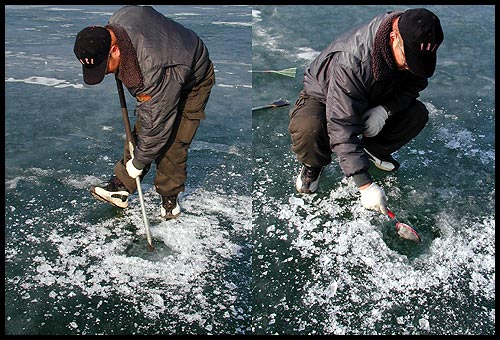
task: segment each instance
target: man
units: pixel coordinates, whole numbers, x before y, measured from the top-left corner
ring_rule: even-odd
[[[296,181],[296,189],[302,193],[313,193],[317,188],[322,169],[331,162],[332,151],[337,154],[341,168],[346,177],[352,177],[361,194],[361,201],[364,207],[387,214],[386,197],[384,190],[373,181],[368,171],[371,162],[378,168],[385,171],[396,171],[400,164],[390,155],[419,134],[428,121],[428,111],[418,99],[419,93],[428,86],[428,79],[433,75],[436,63],[436,52],[444,37],[438,17],[429,10],[420,8],[387,13],[377,16],[368,23],[343,34],[327,47],[311,64],[304,74],[304,87],[290,113],[289,130],[292,142],[292,150],[303,165]]]
[[[165,219],[177,217],[181,211],[177,195],[185,189],[187,153],[192,140],[200,124],[200,120],[205,118],[205,108],[212,88],[215,83],[214,69],[207,49],[202,41],[195,33],[170,19],[148,6],[125,6],[112,15],[106,27],[94,26],[88,27],[79,32],[75,40],[74,53],[83,66],[83,79],[86,84],[91,85],[100,83],[106,74],[113,73],[137,100],[136,110],[137,118],[133,133],[135,144],[133,159],[130,155],[127,143],[125,143],[124,156],[114,167],[114,174],[106,186],[90,188],[92,195],[98,199],[120,208],[128,208],[128,196],[137,190],[135,179],[138,175],[141,181],[150,168],[152,161],[156,163],[155,188],[162,198],[160,213]]]

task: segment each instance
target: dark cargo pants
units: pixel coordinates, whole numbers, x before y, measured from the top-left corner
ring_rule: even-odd
[[[205,108],[209,98],[211,90],[215,83],[215,75],[212,63],[204,80],[189,92],[182,95],[180,100],[178,113],[170,138],[166,145],[165,150],[155,161],[156,167],[156,173],[154,183],[157,193],[163,196],[169,196],[176,195],[185,190],[185,183],[187,176],[187,169],[188,149],[200,124],[200,120],[205,118]],[[125,165],[131,157],[129,152],[128,143],[125,143],[124,150],[124,157],[116,163],[114,170],[114,174],[125,186],[129,192],[134,193],[137,189],[135,180],[128,175]],[[136,143],[137,141],[137,136],[136,132],[140,127],[138,119],[132,133]],[[151,165],[144,168],[140,178],[142,180],[149,170]]]
[[[289,112],[290,120],[288,127],[292,142],[291,149],[296,155],[298,162],[314,167],[320,167],[328,165],[331,161],[331,152],[326,121],[326,105],[302,91],[297,100]],[[378,135],[370,138],[363,137],[362,142],[365,148],[372,152],[384,155],[391,154],[406,144],[419,134],[428,121],[428,111],[422,102],[417,101],[405,111],[396,114],[388,118],[383,128]]]

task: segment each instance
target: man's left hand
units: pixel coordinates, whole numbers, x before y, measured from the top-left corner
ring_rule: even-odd
[[[364,137],[373,137],[377,135],[382,129],[385,124],[386,119],[388,118],[388,114],[386,110],[383,106],[379,105],[369,110],[364,113],[363,118],[365,121],[365,129],[363,133]]]
[[[129,176],[134,179],[142,174],[142,169],[137,169],[133,164],[132,159],[130,159],[126,164],[126,169]]]

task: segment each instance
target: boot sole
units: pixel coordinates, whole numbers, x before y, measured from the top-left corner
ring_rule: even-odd
[[[378,161],[372,160],[371,158],[369,159],[375,167],[383,171],[388,172],[394,172],[394,169],[389,169],[389,168],[382,165],[377,162]]]
[[[364,151],[365,151],[367,155],[369,160],[374,164],[374,166],[383,171],[388,172],[395,172],[400,167],[399,163],[395,164],[387,161],[384,161],[380,160],[373,155],[365,148]],[[393,167],[389,169],[389,166],[385,166],[384,163],[388,164]]]
[[[91,187],[90,192],[94,198],[95,198],[100,201],[111,204],[112,205],[115,207],[122,209],[124,209],[128,207],[128,202],[123,202],[124,204],[124,206],[120,206],[102,196],[95,192],[95,187]]]
[[[170,220],[175,219],[180,216],[180,213],[176,215],[171,215],[161,216],[162,218],[166,220]]]

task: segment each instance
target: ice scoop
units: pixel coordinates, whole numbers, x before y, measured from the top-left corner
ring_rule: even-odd
[[[400,222],[395,216],[393,212],[388,209],[388,216],[396,221],[396,230],[399,236],[404,239],[413,241],[418,242],[422,241],[416,230],[407,224]]]

